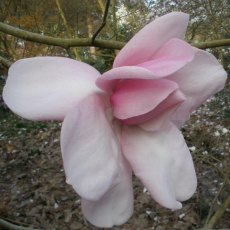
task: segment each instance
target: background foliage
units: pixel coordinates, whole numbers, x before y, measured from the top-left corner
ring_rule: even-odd
[[[190,23],[186,38],[191,43],[197,43],[207,41],[230,38],[230,7],[229,0],[197,0],[193,1],[167,0],[111,0],[111,4],[106,25],[98,37],[107,40],[115,40],[127,42],[130,38],[146,24],[155,18],[169,12],[176,11],[181,11],[190,14]],[[106,0],[86,0],[82,1],[78,0],[42,0],[38,1],[34,0],[0,0],[0,21],[25,30],[38,33],[42,35],[49,35],[54,37],[67,38],[84,38],[91,37],[97,31],[101,24],[106,3]],[[116,51],[96,48],[92,47],[85,47],[71,48],[69,51],[59,47],[50,46],[22,40],[18,38],[0,32],[0,56],[12,61],[27,57],[50,55],[65,56],[70,56],[93,65],[102,72],[110,67],[116,53]],[[228,68],[230,48],[224,47],[209,50],[219,58],[226,68]]]

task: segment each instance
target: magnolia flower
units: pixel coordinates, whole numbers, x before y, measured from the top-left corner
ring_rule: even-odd
[[[100,227],[109,227],[122,224],[127,221],[132,214],[133,208],[132,171],[140,179],[149,192],[153,199],[163,206],[173,210],[182,208],[181,202],[191,197],[196,189],[197,181],[193,163],[189,150],[179,129],[189,117],[190,113],[211,96],[223,88],[226,80],[226,73],[214,56],[207,52],[195,48],[183,41],[189,18],[187,14],[174,12],[156,19],[145,27],[131,39],[115,58],[112,70],[101,75],[97,70],[87,64],[66,58],[58,57],[39,57],[20,60],[11,66],[6,84],[3,91],[3,96],[6,103],[13,112],[27,119],[34,120],[59,120],[63,121],[61,133],[61,147],[64,166],[67,181],[82,198],[81,203],[84,216],[94,225]]]

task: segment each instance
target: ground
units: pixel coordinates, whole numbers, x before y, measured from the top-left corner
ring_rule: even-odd
[[[14,115],[9,111],[2,104],[0,108],[0,192],[1,196],[0,205],[0,218],[16,225],[25,226],[36,229],[74,229],[86,230],[91,229],[96,229],[85,220],[80,210],[80,199],[71,187],[66,184],[61,158],[59,140],[61,124],[52,122],[48,123],[26,121]],[[114,229],[132,230],[153,229],[161,230],[168,229],[196,229],[203,228],[207,223],[211,223],[213,215],[221,210],[229,195],[230,189],[229,176],[230,156],[230,89],[229,83],[225,90],[211,99],[193,114],[182,130],[193,157],[198,177],[198,186],[197,191],[192,198],[183,203],[183,208],[175,212],[161,207],[154,202],[138,180],[134,178],[134,187],[135,201],[134,214],[127,223]],[[213,229],[230,229],[230,207],[228,207],[223,214],[214,220]]]

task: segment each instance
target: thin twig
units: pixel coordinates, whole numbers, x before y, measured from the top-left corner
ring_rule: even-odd
[[[29,227],[25,227],[11,223],[1,218],[0,219],[0,227],[3,227],[3,229],[14,230],[40,230],[38,229],[31,228]]]
[[[226,184],[227,182],[229,186],[230,185],[230,181],[228,177],[229,172],[227,171],[226,173],[224,172],[214,164],[207,159],[207,156],[206,156],[200,155],[202,156],[196,156],[196,158],[203,161],[212,167],[217,173],[218,174],[224,178],[225,178],[226,182]],[[208,158],[212,158],[211,159],[216,161],[219,162],[219,160],[214,157],[209,155]]]
[[[227,182],[226,178],[223,184],[214,198],[210,207],[208,215],[206,221],[205,225],[207,225],[207,224],[209,221],[213,212],[213,209],[214,205],[216,202],[219,196],[223,189],[226,184],[226,180]]]
[[[92,38],[92,45],[94,45],[96,37],[97,37],[100,32],[104,27],[106,25],[106,21],[109,10],[110,2],[110,0],[107,0],[105,9],[102,23],[98,30],[96,31]]]
[[[208,223],[206,224],[208,225],[205,225],[204,229],[213,229],[213,228],[222,216],[226,210],[230,205],[230,194],[227,199],[225,201],[216,212],[212,217]]]
[[[70,48],[66,48],[66,51],[69,57],[69,58],[74,59],[75,59],[75,57],[72,53]]]

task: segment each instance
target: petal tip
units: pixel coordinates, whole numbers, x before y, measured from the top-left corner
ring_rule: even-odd
[[[174,211],[178,210],[182,208],[182,203],[181,203],[177,201],[176,203],[175,201],[175,205],[172,209],[171,207],[171,210]]]

